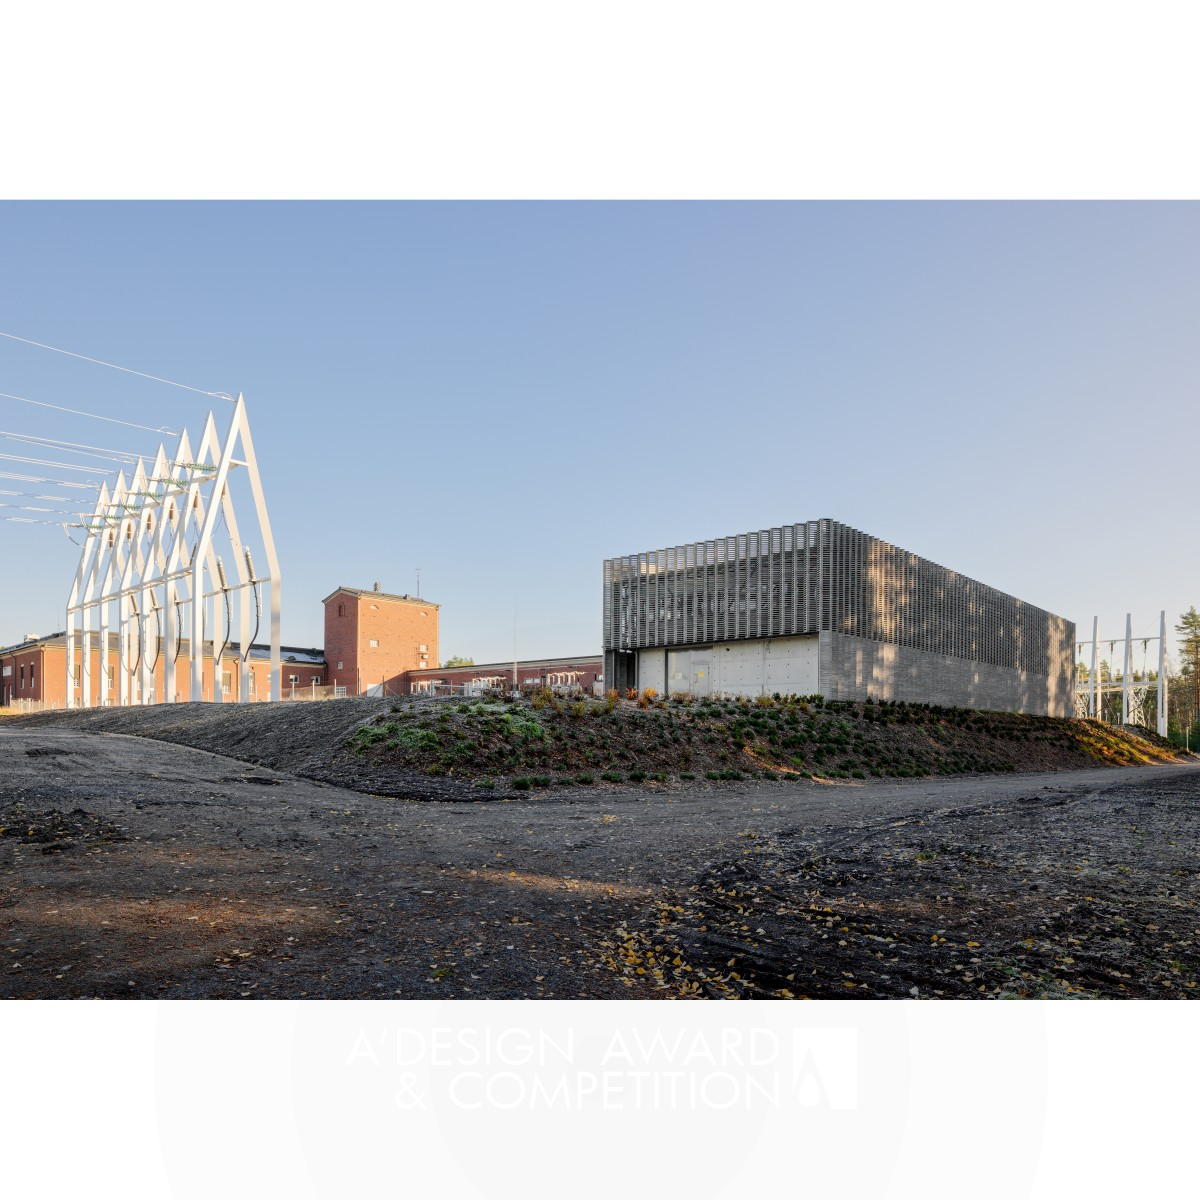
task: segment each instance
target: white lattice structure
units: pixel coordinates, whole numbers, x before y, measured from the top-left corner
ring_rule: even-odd
[[[1132,633],[1132,615],[1127,614],[1124,638],[1100,638],[1098,618],[1093,618],[1093,639],[1077,642],[1077,651],[1091,645],[1090,678],[1077,683],[1075,697],[1075,715],[1080,718],[1104,719],[1104,694],[1121,694],[1121,724],[1147,725],[1146,702],[1152,685],[1157,688],[1157,733],[1165,738],[1167,730],[1166,617],[1164,609],[1160,614],[1160,630],[1158,635],[1135,638]],[[1158,642],[1157,681],[1134,678],[1133,663],[1133,643],[1140,640],[1145,650],[1150,642]],[[1099,647],[1107,640],[1112,654],[1117,644],[1123,644],[1123,668],[1120,680],[1101,680]]]
[[[111,491],[102,485],[94,512],[84,523],[86,535],[67,607],[67,699],[73,708],[75,683],[79,683],[82,707],[91,705],[92,630],[99,631],[99,669],[107,675],[109,636],[115,616],[118,645],[116,702],[120,705],[175,701],[178,660],[187,637],[191,700],[202,700],[205,639],[212,640],[214,702],[222,700],[223,663],[233,641],[235,596],[240,702],[250,700],[251,673],[247,668],[252,643],[263,620],[263,588],[269,593],[270,699],[281,699],[280,648],[280,573],[243,397],[239,395],[225,439],[221,440],[211,411],[195,451],[185,428],[172,458],[161,445],[149,470],[139,458],[129,479],[120,471]],[[159,655],[164,658],[163,697],[153,694]],[[256,574],[252,550],[265,554],[267,574]],[[100,704],[107,704],[111,680],[100,680]],[[238,495],[248,532],[244,535],[238,522]],[[77,645],[81,647],[79,679],[75,678]]]

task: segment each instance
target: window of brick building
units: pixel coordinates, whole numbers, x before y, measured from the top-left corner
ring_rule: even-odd
[[[337,614],[340,618],[345,616],[345,604],[338,604],[338,612]]]
[[[379,648],[379,641],[376,639],[369,639],[369,647],[374,648]]]

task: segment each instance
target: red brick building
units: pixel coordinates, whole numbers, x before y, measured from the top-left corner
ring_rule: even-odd
[[[340,587],[325,598],[325,657],[329,682],[340,694],[357,695],[380,686],[388,693],[408,692],[404,677],[411,671],[437,666],[439,606],[421,598],[381,592],[376,584],[372,591]]]
[[[22,643],[0,649],[0,707],[62,708],[66,706],[66,635],[62,632],[44,637],[29,636]],[[309,696],[325,684],[325,666],[320,648],[281,647],[282,696]],[[118,704],[119,639],[115,632],[108,635],[107,674],[102,678],[99,633],[90,635],[90,706]],[[250,678],[250,700],[269,700],[269,646],[252,644],[246,668]],[[234,700],[240,695],[241,654],[236,642],[224,649],[222,661],[222,696]],[[176,702],[190,699],[190,651],[187,639],[183,639],[176,663]],[[149,651],[153,664],[154,698],[164,700],[165,648],[161,639]],[[203,653],[203,700],[213,700],[213,644],[206,641]],[[77,637],[72,704],[82,703],[82,646]]]
[[[381,691],[390,695],[457,690],[465,686],[513,688],[512,662],[445,668],[439,666],[439,605],[418,597],[381,592],[377,586],[371,591],[341,586],[324,599],[325,648],[281,647],[281,690],[284,700],[319,699]],[[0,650],[0,706],[63,708],[67,704],[65,633],[33,638]],[[522,661],[516,675],[523,691],[542,686],[596,692],[604,690],[601,655]],[[107,675],[102,677],[99,634],[92,633],[90,643],[90,706],[119,704],[116,682],[119,671],[117,634],[109,634]],[[253,645],[248,663],[251,700],[269,700],[269,647]],[[221,698],[235,701],[240,694],[240,656],[236,642],[224,649]],[[190,652],[185,638],[176,661],[176,701],[190,699]],[[161,638],[148,651],[153,659],[153,700],[164,701],[165,652]],[[213,644],[205,642],[203,699],[213,700]],[[81,643],[77,640],[72,705],[81,705]]]

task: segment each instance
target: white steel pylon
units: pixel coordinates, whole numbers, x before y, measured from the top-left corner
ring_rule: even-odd
[[[1103,720],[1103,694],[1119,691],[1121,696],[1121,724],[1142,723],[1145,719],[1145,703],[1151,681],[1157,684],[1157,733],[1164,738],[1167,734],[1167,713],[1168,687],[1166,669],[1166,613],[1161,610],[1158,634],[1134,637],[1132,631],[1132,615],[1127,613],[1124,637],[1104,639],[1099,636],[1099,619],[1094,617],[1092,639],[1077,642],[1077,653],[1085,646],[1091,645],[1091,663],[1089,680],[1076,686],[1076,716]],[[1132,648],[1135,641],[1141,641],[1145,650],[1150,642],[1158,642],[1157,676],[1155,682],[1141,676],[1135,677]],[[1102,680],[1099,647],[1105,641],[1109,642],[1111,651],[1118,644],[1123,643],[1123,664],[1120,683]]]
[[[67,704],[85,707],[92,705],[91,640],[94,615],[99,635],[99,704],[110,704],[110,689],[119,705],[177,700],[177,663],[187,637],[190,700],[202,700],[205,639],[212,640],[213,701],[224,699],[223,667],[234,629],[233,596],[237,592],[238,700],[250,700],[250,650],[263,618],[263,588],[268,589],[270,612],[270,699],[281,699],[280,632],[281,603],[280,573],[243,396],[239,395],[224,442],[210,413],[195,451],[185,429],[172,458],[161,445],[148,472],[140,459],[129,481],[121,471],[111,489],[101,487],[94,512],[84,518],[86,535],[67,607]],[[117,687],[109,677],[108,641],[114,605],[117,619]],[[250,494],[242,499],[242,511],[253,515],[245,543],[238,521],[239,476],[243,475]],[[262,548],[268,573],[256,574],[252,550]],[[156,695],[156,671],[162,661],[163,695]],[[83,651],[76,671],[77,640]],[[256,616],[251,629],[251,600]]]

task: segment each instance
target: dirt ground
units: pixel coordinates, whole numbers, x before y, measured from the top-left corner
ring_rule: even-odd
[[[717,783],[688,789],[622,787],[437,803],[362,793],[164,741],[95,732],[75,721],[0,722],[0,997],[340,997],[1023,996],[1189,996],[1200,979],[1197,846],[1200,774],[1195,764],[927,779]]]

